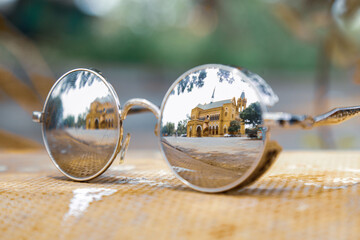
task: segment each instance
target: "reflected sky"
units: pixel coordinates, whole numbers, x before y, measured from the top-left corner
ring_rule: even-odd
[[[232,99],[234,96],[236,100],[240,97],[242,92],[245,92],[248,107],[253,103],[259,101],[258,95],[248,83],[242,80],[241,76],[230,73],[229,78],[233,77],[235,81],[231,84],[227,81],[219,82],[220,79],[218,75],[219,69],[217,68],[210,68],[206,69],[207,76],[204,80],[204,86],[199,88],[194,86],[190,92],[186,90],[178,95],[177,86],[173,94],[170,95],[165,106],[162,121],[163,124],[170,122],[176,123],[187,118],[187,115],[191,115],[191,110],[199,104],[202,104],[224,100]],[[190,74],[190,77],[199,75],[195,72],[194,74]],[[214,92],[214,99],[211,98]]]

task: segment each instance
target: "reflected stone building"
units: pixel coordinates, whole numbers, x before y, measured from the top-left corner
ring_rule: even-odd
[[[86,129],[96,129],[113,128],[117,128],[116,115],[117,114],[113,106],[110,102],[99,100],[98,99],[91,103],[89,112],[86,117]]]
[[[213,137],[224,136],[224,134],[228,133],[228,129],[230,126],[230,122],[236,120],[240,122],[240,130],[234,134],[245,135],[245,125],[242,119],[240,119],[239,114],[245,109],[247,104],[247,100],[244,91],[236,101],[235,97],[232,99],[224,100],[215,102],[211,102],[207,104],[198,104],[191,112],[191,120],[187,124],[187,137]]]

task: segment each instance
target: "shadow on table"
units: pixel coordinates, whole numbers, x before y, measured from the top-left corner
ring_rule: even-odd
[[[204,194],[213,194],[214,196],[245,197],[274,198],[306,198],[325,193],[337,191],[352,191],[357,190],[360,182],[354,178],[347,177],[343,178],[336,178],[331,183],[328,181],[324,181],[325,177],[325,174],[313,175],[300,174],[302,175],[283,176],[281,175],[272,176],[254,183],[253,185],[240,189],[234,189],[223,193],[202,193]],[[201,192],[191,189],[174,177],[169,177],[168,174],[165,178],[142,175],[135,173],[130,176],[123,176],[105,175],[84,183],[84,184],[99,185],[106,186],[111,185],[128,187],[137,190],[145,189],[155,191],[166,189],[167,190],[174,190],[179,192],[194,193],[202,194]],[[66,181],[70,184],[75,182],[64,176],[49,176],[52,178],[61,181]]]

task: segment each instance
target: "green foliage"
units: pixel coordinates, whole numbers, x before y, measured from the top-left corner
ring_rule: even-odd
[[[110,15],[104,18],[100,17],[96,18],[87,16],[76,9],[75,5],[61,4],[57,1],[46,1],[34,0],[29,2],[22,2],[13,12],[16,26],[37,40],[42,48],[43,52],[49,51],[49,55],[57,54],[66,58],[80,58],[101,61],[147,64],[152,66],[184,68],[194,66],[200,63],[219,62],[226,64],[238,64],[254,70],[267,68],[288,69],[312,69],[316,54],[317,44],[304,43],[295,38],[284,28],[284,24],[277,19],[273,14],[274,5],[270,5],[272,1],[216,1],[216,4],[205,4],[212,12],[216,12],[216,24],[207,26],[206,14],[196,11],[202,3],[194,1],[177,1],[175,11],[160,9],[169,9],[162,6],[169,1],[151,1],[151,8],[147,7],[147,1],[126,1],[113,11],[115,15]],[[195,22],[190,22],[195,11],[200,22],[204,22],[205,26],[199,25]],[[135,22],[133,16],[138,16]],[[169,23],[166,19],[172,19]],[[176,4],[171,1],[171,5]]]
[[[162,127],[161,132],[164,136],[165,135],[170,136],[174,134],[175,132],[175,124],[170,122],[167,123]]]
[[[245,130],[245,134],[246,133],[248,137],[253,138],[257,138],[257,133],[260,128],[256,127],[254,128],[250,128]]]
[[[86,113],[82,113],[84,114],[79,114],[77,118],[76,125],[77,127],[81,127],[85,128],[86,126]]]
[[[64,122],[64,126],[69,127],[74,127],[75,125],[75,117],[72,115],[70,115],[65,118],[63,124]]]
[[[195,86],[198,88],[200,88],[204,86],[204,79],[205,79],[207,75],[206,71],[202,70],[191,74],[192,75],[187,75],[182,81],[181,80],[177,86],[178,95],[180,95],[182,92],[183,94],[186,89],[188,93],[192,91],[194,86]]]
[[[240,127],[240,122],[235,120],[233,121],[232,122],[231,120],[230,125],[228,129],[228,132],[231,133],[235,133],[239,131]]]
[[[50,129],[52,129],[58,127],[63,127],[61,126],[56,126],[55,124],[60,121],[63,117],[63,108],[62,101],[59,96],[58,97],[52,98],[50,98],[48,105],[49,105],[48,110],[48,114],[49,118],[47,118],[53,120],[51,121],[50,121],[47,127]]]
[[[259,102],[254,102],[256,103],[253,103],[242,112],[240,114],[240,118],[244,120],[245,122],[245,124],[252,124],[253,126],[257,126],[257,125],[262,123],[262,118],[261,113],[262,111]]]
[[[182,120],[184,121],[179,121],[177,126],[177,130],[176,130],[178,135],[185,134],[187,133],[187,120]]]

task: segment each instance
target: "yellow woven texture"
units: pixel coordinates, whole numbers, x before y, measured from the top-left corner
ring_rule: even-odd
[[[220,194],[205,194],[191,190],[175,178],[157,152],[138,152],[127,157],[126,164],[114,166],[100,177],[87,183],[80,183],[67,180],[52,165],[46,153],[0,153],[0,239],[360,239],[360,152],[285,152],[266,175],[248,188]]]

